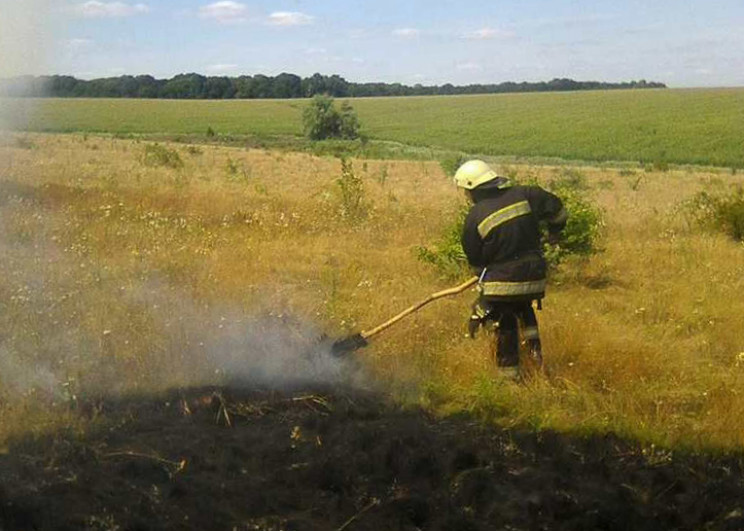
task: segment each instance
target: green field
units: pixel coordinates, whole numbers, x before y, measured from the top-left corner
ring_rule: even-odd
[[[515,94],[439,97],[378,98],[352,100],[367,135],[374,139],[496,156],[539,157],[557,157],[569,160],[695,164],[744,168],[744,89],[697,89],[693,90],[645,90]],[[23,116],[28,131],[132,133],[137,134],[204,134],[209,126],[219,134],[268,136],[301,134],[301,111],[308,102],[299,100],[201,101],[47,99],[43,100],[4,100],[0,110],[0,121],[8,122],[10,113]]]

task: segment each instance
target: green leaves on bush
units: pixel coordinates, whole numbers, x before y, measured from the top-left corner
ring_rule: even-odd
[[[365,197],[364,186],[362,178],[355,173],[351,160],[342,157],[341,162],[341,175],[336,181],[340,194],[340,214],[342,218],[352,222],[358,222],[365,218],[369,211],[369,205]]]
[[[598,244],[603,223],[601,210],[587,197],[587,184],[583,175],[575,171],[571,171],[550,182],[548,188],[561,198],[569,214],[567,225],[562,234],[562,240],[558,246],[544,245],[544,253],[549,265],[555,267],[568,256],[588,256],[598,251]],[[456,213],[453,219],[445,228],[439,240],[432,246],[420,246],[416,250],[419,260],[433,265],[439,269],[442,274],[449,278],[460,278],[470,270],[460,242],[463,224],[470,206],[463,205]]]
[[[462,153],[457,155],[451,156],[440,160],[440,166],[447,177],[453,177],[456,173],[460,166],[468,160]]]
[[[456,212],[451,223],[447,225],[438,241],[432,247],[420,246],[416,247],[416,253],[419,260],[434,265],[446,278],[453,279],[461,277],[469,270],[466,257],[461,245],[461,234],[465,219],[469,210],[469,205],[461,205]]]
[[[360,135],[360,124],[356,113],[348,102],[342,102],[340,111],[336,108],[333,97],[322,95],[316,95],[303,113],[303,126],[305,135],[312,140],[321,140],[333,138],[350,139],[357,139]]]
[[[142,161],[146,166],[159,166],[177,169],[183,167],[184,164],[178,152],[156,143],[157,144],[147,144],[144,149]]]
[[[705,229],[719,231],[724,233],[738,241],[744,241],[744,187],[739,186],[731,193],[718,192],[713,194],[707,191],[700,192],[685,205],[694,222]]]
[[[562,233],[561,243],[556,247],[544,245],[545,256],[550,265],[556,265],[570,255],[587,256],[596,253],[603,223],[601,210],[591,202],[586,191],[588,187],[584,178],[576,176],[574,171],[565,178],[551,181],[548,186],[549,190],[561,198],[569,215],[568,221]]]

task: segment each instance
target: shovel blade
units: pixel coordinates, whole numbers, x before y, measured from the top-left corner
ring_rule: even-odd
[[[331,345],[331,354],[336,357],[342,357],[368,345],[368,341],[359,333],[358,333],[336,341]]]

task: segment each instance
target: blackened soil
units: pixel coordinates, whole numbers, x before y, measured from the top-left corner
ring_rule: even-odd
[[[550,432],[533,433],[496,429],[463,417],[436,419],[419,410],[400,410],[371,395],[317,389],[309,392],[275,392],[199,389],[172,393],[167,396],[121,400],[91,405],[89,413],[104,419],[83,438],[62,434],[40,440],[16,441],[0,459],[0,529],[9,531],[42,529],[141,530],[397,530],[584,529],[589,530],[744,529],[744,465],[741,457],[684,456],[646,448],[611,436],[577,439]]]

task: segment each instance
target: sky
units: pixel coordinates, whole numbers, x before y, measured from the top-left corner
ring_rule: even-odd
[[[430,84],[500,83],[507,81],[547,81],[556,77],[613,82],[645,79],[663,82],[672,87],[744,86],[744,0],[500,0],[411,0],[407,1],[305,0],[0,0],[0,76],[27,74],[65,74],[87,79],[110,76],[148,74],[164,79],[180,73],[195,72],[207,75],[240,75],[294,73],[304,77],[315,73],[338,74],[354,82],[375,81]]]

